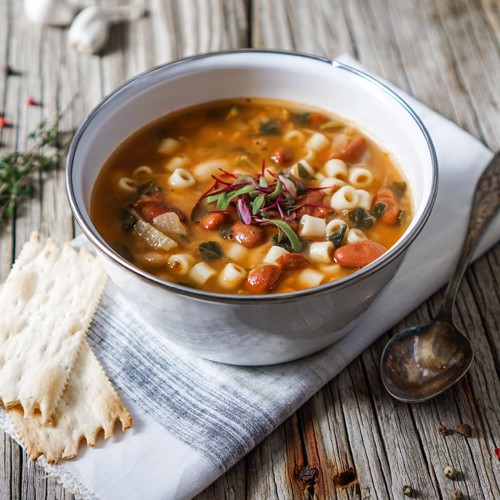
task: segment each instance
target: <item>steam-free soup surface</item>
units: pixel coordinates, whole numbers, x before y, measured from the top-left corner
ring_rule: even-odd
[[[209,103],[169,115],[148,125],[126,140],[105,163],[95,185],[91,202],[91,217],[99,233],[123,257],[148,272],[168,281],[207,291],[243,294],[286,293],[321,285],[348,275],[376,260],[400,238],[411,218],[411,204],[404,179],[386,152],[351,124],[327,112],[277,100],[235,99]]]

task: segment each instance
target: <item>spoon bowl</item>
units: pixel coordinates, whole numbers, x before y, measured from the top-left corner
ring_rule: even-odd
[[[440,321],[431,324],[413,327],[399,333],[389,342],[384,350],[381,363],[382,377],[387,391],[397,399],[406,402],[420,402],[433,398],[444,391],[463,377],[470,367],[474,357],[473,349],[469,340],[451,323]]]
[[[497,152],[480,177],[475,190],[466,237],[458,263],[445,292],[443,302],[433,321],[429,324],[410,328],[395,335],[388,343],[383,352],[380,365],[382,381],[387,391],[395,398],[404,402],[420,402],[433,398],[455,384],[470,368],[474,355],[472,345],[465,335],[457,329],[453,321],[453,307],[460,284],[480,237],[498,212],[500,205],[500,152]]]

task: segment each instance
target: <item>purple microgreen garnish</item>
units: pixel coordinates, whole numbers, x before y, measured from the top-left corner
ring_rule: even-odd
[[[213,185],[205,192],[202,195],[198,200],[194,206],[191,213],[191,221],[195,221],[199,215],[200,211],[200,206],[203,199],[212,191],[216,189],[218,184],[218,180],[216,179]]]
[[[266,212],[270,211],[274,209],[279,205],[280,201],[281,200],[277,199],[270,205],[266,207],[261,209],[261,212]]]
[[[288,178],[281,174],[277,176],[279,177],[278,178],[281,182],[285,188],[287,192],[291,195],[291,197],[295,199],[297,196],[297,190],[295,185],[292,180],[288,179]]]
[[[243,223],[248,225],[252,223],[252,218],[248,207],[243,198],[239,198],[237,202],[237,208],[239,216]]]
[[[282,205],[278,204],[277,207],[278,210],[282,219],[284,219],[285,216],[281,206]]]
[[[263,161],[260,173],[255,175],[245,174],[233,174],[220,169],[225,180],[213,176],[215,183],[200,199],[197,205],[205,198],[206,203],[216,205],[212,211],[227,213],[236,211],[241,219],[245,224],[258,223],[269,223],[282,222],[283,226],[279,224],[274,224],[290,238],[286,231],[293,231],[285,221],[291,222],[297,218],[295,211],[302,206],[322,206],[324,205],[302,204],[297,205],[297,197],[311,189],[319,189],[309,187],[287,173],[281,172],[277,174],[265,168],[265,162]],[[233,179],[232,183],[226,181],[229,177]],[[293,247],[299,247],[295,241]]]
[[[230,186],[231,184],[230,182],[222,181],[224,180],[220,179],[214,175],[212,173],[211,178],[213,179],[217,182],[227,186]]]
[[[231,184],[225,187],[218,190],[214,191],[208,196],[207,197],[207,202],[210,203],[217,201],[220,197],[220,195],[233,192],[235,189],[239,190],[239,188],[246,187],[244,188],[251,187],[246,183],[244,183],[240,182],[242,183],[237,183]]]
[[[231,177],[235,179],[237,179],[240,175],[241,174],[233,173],[228,172],[221,168],[219,168],[219,169],[225,177],[226,176]],[[212,177],[216,178],[213,176],[212,176]]]

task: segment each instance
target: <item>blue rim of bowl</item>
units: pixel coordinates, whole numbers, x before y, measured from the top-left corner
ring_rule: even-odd
[[[140,279],[174,293],[209,302],[238,303],[271,303],[290,302],[301,299],[306,296],[328,293],[332,290],[340,289],[363,280],[400,256],[420,233],[429,217],[437,195],[438,177],[438,166],[436,153],[430,135],[422,121],[408,103],[387,86],[369,75],[346,64],[320,56],[299,52],[274,49],[237,49],[213,52],[182,58],[154,67],[135,76],[111,92],[94,108],[78,129],[70,145],[66,165],[66,188],[70,207],[77,222],[85,235],[96,248],[126,271],[130,272]],[[247,295],[225,294],[198,290],[163,280],[142,270],[125,259],[110,247],[99,234],[87,225],[84,214],[90,219],[88,212],[79,206],[74,195],[72,176],[75,153],[82,136],[94,118],[114,96],[141,78],[166,68],[200,59],[245,53],[262,54],[274,54],[312,59],[351,73],[369,82],[387,94],[403,107],[417,124],[427,143],[433,168],[433,176],[430,194],[421,216],[414,228],[384,254],[380,259],[348,276],[330,283],[307,289],[293,292],[261,295]]]

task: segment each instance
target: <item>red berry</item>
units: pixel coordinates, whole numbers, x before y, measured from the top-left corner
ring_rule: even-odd
[[[500,448],[495,448],[495,453],[499,460],[500,460]]]
[[[6,128],[8,125],[8,123],[4,116],[0,116],[0,128]]]
[[[29,106],[34,106],[38,104],[36,100],[32,97],[28,97],[26,100],[26,104]]]

